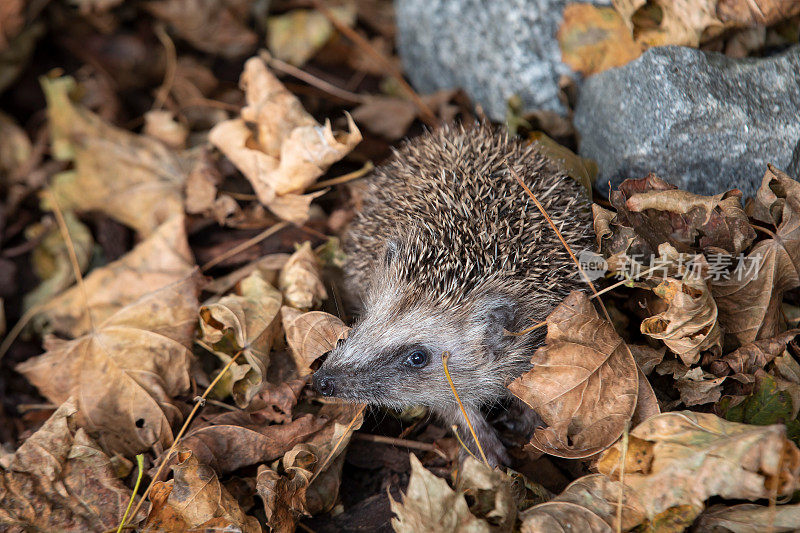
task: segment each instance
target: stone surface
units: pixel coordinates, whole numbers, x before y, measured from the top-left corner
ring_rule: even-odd
[[[440,89],[462,87],[476,103],[480,103],[491,118],[500,121],[504,119],[507,99],[517,94],[526,109],[546,109],[564,113],[565,109],[559,98],[558,79],[563,74],[573,74],[561,61],[560,49],[555,36],[560,25],[566,0],[396,0],[399,47],[406,71],[414,86],[424,94]],[[595,4],[608,5],[611,0],[594,0]]]
[[[574,119],[580,138],[580,154],[597,161],[601,170],[596,186],[605,193],[610,179],[613,187],[626,178],[640,178],[652,171],[664,179],[696,193],[715,194],[733,188],[740,188],[747,195],[754,195],[769,162],[782,169],[789,169],[800,138],[800,45],[768,58],[734,59],[685,47],[654,47],[630,64],[592,76],[582,86]]]

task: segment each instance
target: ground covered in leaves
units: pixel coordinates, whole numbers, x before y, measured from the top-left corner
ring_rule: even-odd
[[[346,334],[353,297],[339,288],[343,257],[337,238],[359,204],[359,182],[401,139],[448,121],[472,122],[482,116],[457,89],[419,96],[405,83],[394,48],[395,30],[391,3],[380,0],[327,4],[314,1],[200,0],[7,0],[0,7],[0,315],[0,531],[116,531],[120,526],[147,530],[310,531],[598,531],[794,531],[800,527],[800,251],[800,182],[769,166],[755,198],[744,199],[737,189],[706,197],[682,191],[652,175],[628,181],[593,205],[599,255],[581,261],[596,288],[568,296],[546,319],[547,343],[531,355],[536,367],[508,387],[539,413],[546,424],[526,440],[507,432],[513,468],[491,470],[472,457],[459,464],[460,444],[451,431],[419,410],[393,413],[319,398],[308,385],[318,359]],[[570,6],[558,36],[566,62],[585,75],[625,63],[650,46],[682,43],[744,56],[777,39],[794,40],[798,11],[762,0],[759,19],[740,2],[664,2],[619,1],[611,8]],[[597,166],[573,154],[576,139],[569,118],[542,112],[520,114],[511,99],[507,126],[556,159],[570,175],[590,188]],[[564,83],[564,102],[571,104],[572,85]]]

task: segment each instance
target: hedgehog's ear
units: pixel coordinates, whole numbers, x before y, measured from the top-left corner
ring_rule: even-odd
[[[504,295],[494,295],[485,299],[482,303],[482,308],[480,312],[486,328],[486,336],[493,345],[499,345],[506,329],[511,327],[514,317],[514,305],[511,299]]]
[[[389,239],[386,243],[386,247],[384,257],[384,266],[388,268],[397,258],[399,254],[400,248],[400,244],[398,240],[393,239]]]

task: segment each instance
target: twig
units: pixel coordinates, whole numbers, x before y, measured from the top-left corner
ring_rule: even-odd
[[[547,325],[547,321],[545,320],[518,332],[514,332],[506,331],[505,334],[509,336],[521,336],[529,333],[539,328]]]
[[[356,421],[364,411],[367,405],[362,404],[350,422],[325,459],[316,470],[309,482],[309,486],[327,466],[343,441],[350,433]]]
[[[138,470],[137,479],[130,498],[127,508],[117,529],[117,533],[121,533],[130,511],[134,500],[139,488],[143,476],[144,462],[144,458],[143,454],[136,455]]]
[[[227,259],[236,255],[241,252],[258,243],[289,226],[289,222],[281,222],[267,229],[261,233],[246,241],[230,249],[219,256],[214,258],[201,267],[201,271],[204,272]]]
[[[368,101],[368,97],[366,96],[351,92],[336,86],[301,69],[272,56],[264,50],[260,55],[262,59],[266,61],[269,66],[274,69],[289,75],[342,100],[352,103],[362,104]]]
[[[452,425],[451,428],[457,440],[462,447],[471,457],[477,461],[480,461],[474,454],[466,445],[459,434],[457,425]]]
[[[616,515],[617,520],[616,529],[617,533],[622,533],[622,511],[624,496],[624,487],[625,465],[628,449],[629,434],[627,424],[622,435],[622,440],[620,480],[619,479],[620,487],[618,505],[617,504]]]
[[[0,360],[5,355],[24,328],[28,323],[33,318],[40,312],[48,307],[53,300],[49,302],[44,302],[34,306],[27,310],[7,334],[0,346]]]
[[[539,210],[556,233],[559,239],[585,279],[595,296],[598,296],[598,292],[591,280],[583,269],[580,263],[563,237],[561,233],[533,192],[523,181],[519,175],[506,160],[505,163],[510,172],[521,186],[534,202]],[[611,318],[602,301],[598,298],[598,301],[608,321],[613,324]]]
[[[156,472],[131,515],[135,517],[140,509],[142,504],[149,496],[151,490],[170,458],[197,412],[204,403],[207,396],[223,376],[243,352],[243,350],[239,350],[231,359],[208,386],[200,397],[195,399],[195,404],[175,438],[172,444],[163,459]]]
[[[416,441],[371,434],[357,433],[354,435],[354,439],[390,445],[432,452],[443,458],[447,458],[446,454],[434,444]]]
[[[362,168],[352,172],[326,180],[321,181],[314,184],[307,189],[307,192],[319,190],[328,187],[348,182],[360,178],[364,176],[374,169],[374,165],[371,161],[367,161]]]
[[[157,23],[154,28],[156,36],[164,47],[166,54],[166,63],[164,79],[161,85],[157,90],[153,106],[153,109],[160,110],[164,105],[172,89],[177,68],[177,55],[174,43],[167,33],[162,23]]]
[[[454,384],[450,375],[447,363],[450,356],[449,352],[445,351],[442,355],[443,368],[448,382],[465,419],[467,424],[485,465],[489,468],[489,464],[482,447],[479,441],[469,418],[455,388]]]
[[[395,78],[417,107],[420,113],[420,117],[425,123],[434,128],[439,126],[439,121],[435,114],[430,108],[406,81],[400,71],[379,52],[363,37],[354,30],[342,22],[319,0],[312,0],[315,8],[323,14],[337,30],[348,38],[380,64],[391,76]]]

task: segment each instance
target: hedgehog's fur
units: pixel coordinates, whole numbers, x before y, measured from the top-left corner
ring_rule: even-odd
[[[443,373],[441,353],[451,352],[449,371],[486,453],[495,462],[505,459],[504,450],[481,414],[480,407],[508,396],[506,384],[529,368],[534,348],[542,340],[543,328],[528,336],[507,336],[503,330],[519,330],[542,320],[569,291],[585,287],[563,244],[508,169],[506,161],[534,192],[574,252],[593,247],[590,207],[583,188],[542,155],[535,146],[514,140],[485,126],[467,128],[451,125],[406,142],[387,164],[377,170],[364,189],[363,204],[344,237],[349,285],[363,296],[363,313],[346,341],[332,351],[315,378],[317,385],[324,379],[331,380],[334,395],[354,401],[400,407],[416,404],[426,405],[452,423],[463,424],[463,417]],[[431,355],[425,368],[409,368],[405,363],[409,350],[422,347]]]

